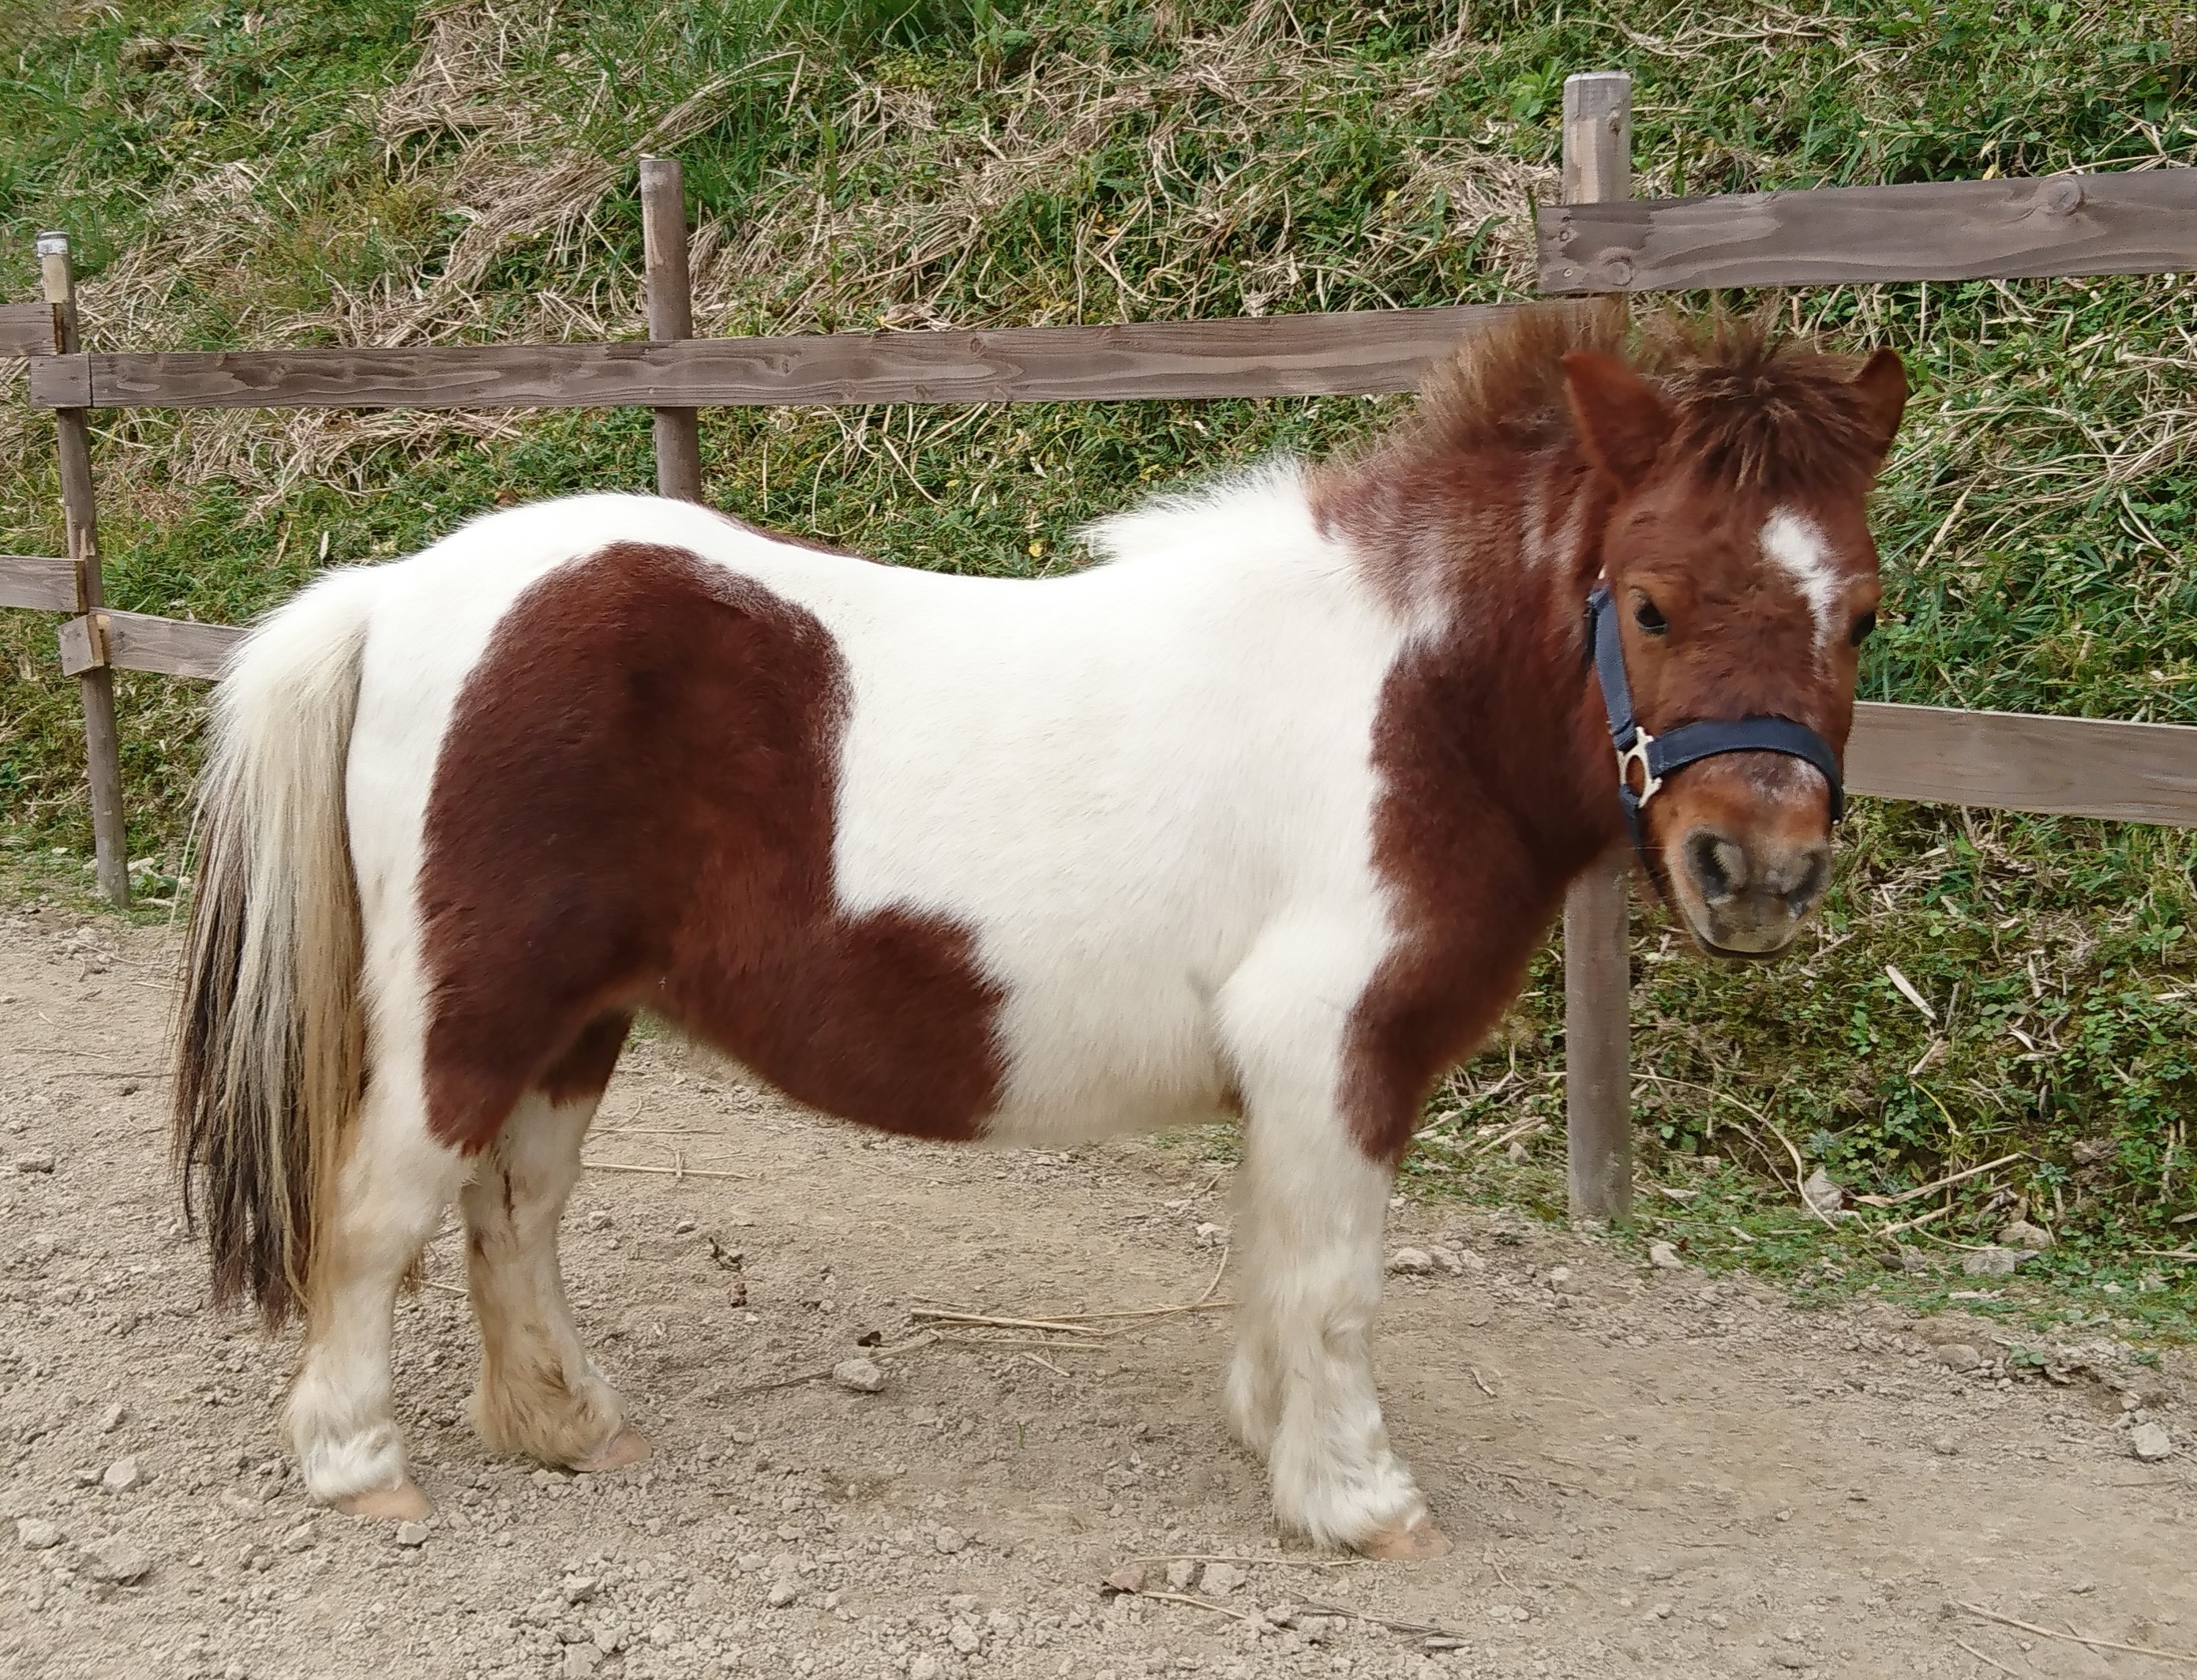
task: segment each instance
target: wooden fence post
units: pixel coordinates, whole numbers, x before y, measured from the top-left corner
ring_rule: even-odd
[[[652,340],[668,342],[693,337],[692,301],[682,171],[676,159],[644,158],[640,160],[640,189],[643,222],[648,326]],[[699,502],[703,499],[698,412],[693,408],[658,408],[654,409],[653,436],[658,495]]]
[[[96,877],[100,889],[117,907],[128,907],[130,889],[112,669],[107,661],[103,591],[86,408],[56,408],[57,444],[68,554],[72,565],[76,620],[63,630],[65,640],[74,628],[96,663],[78,673],[84,712]],[[51,310],[55,353],[72,356],[81,348],[68,240],[65,233],[42,232],[36,240],[45,299]]]
[[[1620,1222],[1631,1217],[1632,1178],[1629,1068],[1629,851],[1617,851],[1597,861],[1571,888],[1563,911],[1563,947],[1566,990],[1566,1087],[1569,1206],[1574,1219]],[[1626,72],[1594,72],[1568,77],[1563,101],[1562,198],[1568,204],[1629,198],[1632,79]]]

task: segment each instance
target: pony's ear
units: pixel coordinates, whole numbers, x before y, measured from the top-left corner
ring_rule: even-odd
[[[1895,351],[1886,347],[1875,352],[1848,385],[1858,402],[1864,433],[1873,445],[1879,464],[1886,458],[1901,421],[1909,387],[1902,360]]]
[[[1573,350],[1562,357],[1568,399],[1582,448],[1588,459],[1624,490],[1634,488],[1646,477],[1674,426],[1674,416],[1654,388],[1620,360],[1597,351]]]

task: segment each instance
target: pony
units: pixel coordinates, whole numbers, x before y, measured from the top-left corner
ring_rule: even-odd
[[[1649,878],[1703,952],[1761,958],[1788,945],[1823,892],[1858,658],[1880,587],[1864,503],[1900,423],[1906,377],[1890,350],[1858,364],[1742,322],[1634,331],[1616,307],[1537,306],[1464,340],[1410,415],[1370,446],[1315,466],[1283,460],[1103,521],[1086,534],[1102,563],[1048,580],[1008,580],[896,570],[672,500],[594,494],[489,513],[409,559],[327,574],[251,632],[216,692],[177,1042],[173,1145],[221,1303],[250,1296],[270,1328],[304,1318],[286,1425],[311,1496],[367,1517],[424,1515],[391,1401],[394,1299],[451,1202],[459,1204],[484,1353],[470,1416],[488,1450],[593,1471],[636,1463],[649,1449],[575,1331],[556,1237],[585,1133],[636,1012],[646,1009],[826,1115],[934,1140],[1054,1147],[1110,1133],[1241,1117],[1240,1307],[1224,1404],[1236,1435],[1266,1463],[1281,1528],[1381,1558],[1430,1555],[1448,1544],[1385,1428],[1370,1359],[1389,1184],[1432,1084],[1498,1022],[1573,878],[1621,842],[1629,811]],[[1643,761],[1639,739],[1742,717],[1812,741],[1725,744],[1675,768]],[[1589,599],[1628,700],[1625,739],[1591,658]]]

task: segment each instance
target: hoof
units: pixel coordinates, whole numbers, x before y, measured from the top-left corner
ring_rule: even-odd
[[[366,1490],[330,1501],[334,1509],[352,1516],[391,1521],[416,1521],[426,1518],[432,1510],[432,1502],[409,1477],[386,1487]]]
[[[651,1446],[646,1439],[631,1428],[622,1428],[598,1450],[571,1463],[569,1468],[576,1472],[594,1473],[620,1469],[642,1462],[651,1455]]]
[[[1452,1548],[1447,1536],[1428,1517],[1423,1514],[1406,1525],[1383,1529],[1359,1542],[1356,1549],[1369,1558],[1383,1561],[1422,1561],[1446,1555]]]

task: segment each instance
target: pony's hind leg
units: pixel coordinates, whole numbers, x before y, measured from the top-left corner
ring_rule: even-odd
[[[580,1149],[628,1025],[619,1017],[596,1023],[541,1088],[523,1096],[481,1160],[461,1198],[467,1229],[470,1293],[484,1339],[484,1362],[471,1408],[475,1427],[490,1449],[582,1469],[609,1469],[636,1462],[648,1454],[646,1440],[623,1425],[623,1405],[587,1355],[575,1328],[561,1277],[556,1236],[564,1206],[581,1172]]]
[[[461,1151],[438,1144],[427,1133],[415,1086],[401,1075],[391,1057],[369,1084],[313,1260],[312,1289],[302,1359],[287,1404],[287,1422],[304,1484],[312,1498],[357,1515],[396,1519],[424,1516],[430,1503],[410,1478],[391,1401],[391,1355],[397,1289],[455,1195],[467,1167]]]

